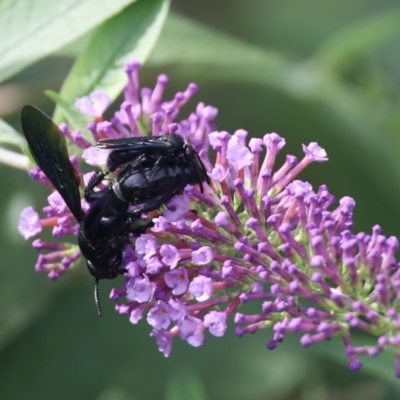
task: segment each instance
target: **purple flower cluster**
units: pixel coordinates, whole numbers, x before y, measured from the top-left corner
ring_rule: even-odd
[[[394,255],[399,245],[396,238],[383,236],[379,226],[375,226],[370,234],[352,232],[354,200],[344,196],[335,207],[335,200],[324,184],[315,191],[309,183],[296,180],[300,172],[311,163],[327,161],[326,153],[316,142],[303,147],[304,157],[300,160],[289,154],[282,165],[276,166],[276,157],[286,143],[276,132],[247,141],[247,131],[238,130],[232,134],[216,130],[212,123],[218,111],[201,103],[186,119],[178,120],[180,110],[198,90],[193,83],[169,101],[162,100],[168,78],[161,74],[154,89],[139,88],[139,64],[131,63],[126,68],[128,83],[124,92],[125,101],[110,120],[103,120],[103,114],[110,102],[105,93],[95,92],[90,97],[77,100],[76,105],[82,113],[96,118],[88,126],[94,140],[83,137],[80,132],[70,132],[65,124],[61,127],[64,134],[83,151],[82,158],[90,165],[104,165],[108,154],[93,147],[94,141],[106,137],[122,137],[153,134],[177,133],[194,145],[206,167],[212,182],[212,186],[205,185],[203,194],[197,187],[187,186],[182,194],[175,196],[158,216],[153,218],[154,226],[126,247],[124,257],[125,274],[122,287],[112,291],[110,297],[117,302],[116,310],[135,324],[144,317],[151,328],[160,350],[167,356],[171,353],[173,337],[177,336],[194,346],[202,346],[206,329],[214,336],[223,336],[227,328],[227,320],[232,314],[238,336],[268,328],[271,336],[266,345],[268,349],[274,349],[290,331],[302,333],[301,342],[305,347],[338,336],[342,337],[350,369],[357,370],[362,367],[357,355],[364,354],[374,356],[388,348],[395,353],[396,375],[400,377],[400,356],[396,355],[400,345],[400,314],[396,307],[400,296],[400,269]],[[58,238],[77,232],[77,225],[58,193],[53,192],[44,211],[46,218],[42,219],[30,206],[22,212],[19,230],[26,238],[38,234],[43,227],[53,227],[53,235]],[[37,250],[48,252],[39,256],[35,269],[47,272],[51,278],[56,278],[70,269],[80,257],[79,249],[73,244],[44,242],[38,239],[32,243]],[[367,347],[353,346],[350,334],[356,328],[377,337],[376,344]],[[238,311],[246,302],[257,302],[260,310],[255,314],[244,314]],[[38,169],[34,168],[30,175],[47,186],[49,182]],[[78,158],[71,158],[79,170]]]

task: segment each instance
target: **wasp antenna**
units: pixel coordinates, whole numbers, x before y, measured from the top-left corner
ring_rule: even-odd
[[[101,316],[102,313],[101,308],[99,297],[99,293],[98,289],[99,285],[99,280],[96,278],[94,282],[94,298],[97,311],[98,316]]]
[[[199,155],[196,151],[194,151],[194,155],[196,159],[196,168],[195,172],[197,176],[199,185],[201,190],[202,194],[204,189],[203,183],[204,179],[209,185],[210,183],[210,179],[207,173],[207,171],[204,164]]]

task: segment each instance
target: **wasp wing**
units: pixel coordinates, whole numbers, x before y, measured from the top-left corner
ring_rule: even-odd
[[[79,190],[79,176],[76,170],[70,161],[67,147],[65,137],[60,131],[57,125],[45,114],[37,108],[31,105],[25,105],[22,110],[21,115],[21,119],[22,129],[28,143],[31,154],[39,167],[55,187],[78,222],[82,221],[83,215]]]
[[[121,150],[134,150],[139,153],[148,150],[161,150],[170,148],[170,143],[165,140],[159,140],[165,137],[150,136],[148,137],[133,137],[125,138],[103,139],[99,140],[95,147],[100,149]]]

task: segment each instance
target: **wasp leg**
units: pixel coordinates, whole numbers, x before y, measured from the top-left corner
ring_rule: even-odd
[[[84,193],[84,197],[86,201],[90,203],[97,199],[103,195],[102,191],[96,191],[94,190],[104,179],[110,172],[108,171],[104,172],[100,170],[100,171],[95,172],[95,173],[91,178],[88,183],[88,184],[85,188]]]

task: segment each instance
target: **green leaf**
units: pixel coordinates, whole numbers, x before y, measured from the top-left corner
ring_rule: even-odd
[[[60,93],[62,98],[71,103],[77,98],[90,93],[95,90],[102,90],[108,93],[113,100],[121,91],[126,82],[126,76],[123,70],[124,64],[133,59],[143,62],[149,55],[160,33],[169,9],[169,0],[154,0],[150,1],[140,1],[128,7],[122,12],[105,23],[95,32],[86,49],[77,59],[69,75],[63,85]],[[58,122],[61,117],[60,109],[56,108],[55,118]]]
[[[71,42],[93,29],[107,19],[119,12],[133,0],[106,0],[101,2],[101,6],[93,0],[64,0],[60,1],[46,0],[2,0],[0,4],[0,82],[14,75],[29,65]]]
[[[264,72],[264,79],[268,79],[272,85],[275,79],[282,80],[285,70],[288,66],[282,56],[276,52],[270,51],[258,47],[235,38],[211,28],[207,27],[181,16],[171,13],[164,28],[163,32],[149,61],[154,65],[159,66],[174,65],[184,71],[190,66],[190,75],[205,71],[207,77],[220,77],[227,78],[240,75],[242,79],[253,78],[248,68],[257,67],[262,67]],[[285,68],[282,72],[281,68]]]
[[[391,10],[390,11],[355,23],[337,32],[322,43],[319,49],[315,54],[315,58],[319,61],[325,64],[325,66],[336,67],[355,55],[372,52],[374,49],[393,38],[400,35],[400,12]]]
[[[0,143],[6,144],[10,144],[15,146],[20,147],[25,144],[26,144],[26,142],[22,135],[18,132],[12,127],[4,121],[5,120],[0,119]]]
[[[207,398],[204,387],[201,382],[200,376],[193,371],[184,370],[182,369],[175,372],[170,378],[167,385],[165,400],[206,400]]]
[[[240,81],[252,83],[285,92],[294,97],[304,97],[314,90],[319,81],[319,74],[311,71],[311,78],[305,75],[309,71],[303,72],[303,66],[292,63],[279,53],[250,44],[209,27],[204,26],[179,15],[170,14],[161,36],[149,61],[152,65],[162,68],[173,66],[178,75],[192,79],[196,75],[200,75],[204,78],[217,81],[222,80]]]

